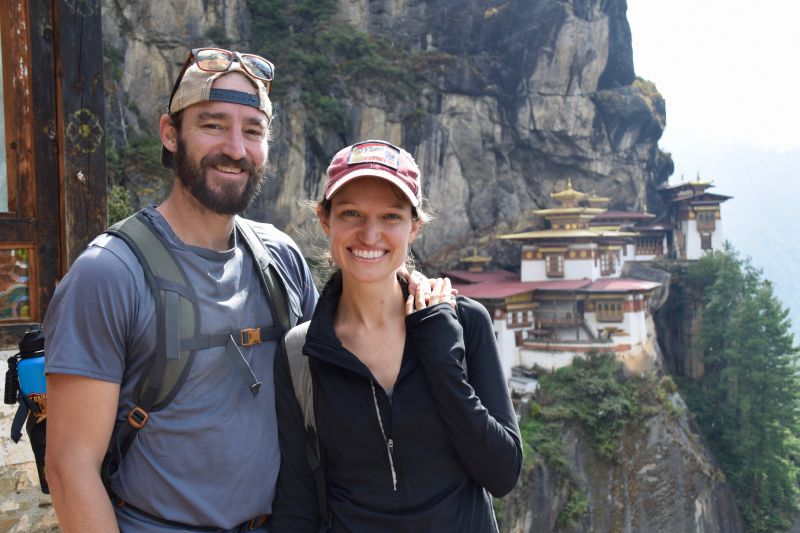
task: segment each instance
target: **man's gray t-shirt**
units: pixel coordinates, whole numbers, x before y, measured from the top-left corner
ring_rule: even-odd
[[[231,528],[255,516],[270,513],[280,461],[275,416],[273,369],[276,340],[240,348],[262,385],[259,395],[253,397],[238,369],[225,354],[224,346],[197,350],[190,372],[176,396],[164,409],[152,414],[128,451],[111,486],[116,495],[145,512],[185,524]],[[72,374],[121,384],[118,420],[124,419],[134,404],[134,390],[156,346],[156,322],[154,302],[135,254],[118,238],[102,234],[85,250],[56,289],[45,320],[46,350],[46,373]],[[252,257],[241,239],[229,251],[217,252],[183,244],[156,210],[149,207],[144,213],[167,242],[197,293],[201,335],[236,332],[244,328],[273,326],[271,315]],[[317,295],[306,265],[291,238],[264,224],[270,239],[266,242],[286,281],[288,291],[301,303],[301,322],[310,318]]]

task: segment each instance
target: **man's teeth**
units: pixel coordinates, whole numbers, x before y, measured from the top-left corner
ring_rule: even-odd
[[[352,252],[356,257],[367,259],[376,259],[384,255],[384,251],[380,250],[363,250],[353,249]]]
[[[214,167],[223,172],[232,173],[238,173],[242,170],[238,167],[218,166]]]

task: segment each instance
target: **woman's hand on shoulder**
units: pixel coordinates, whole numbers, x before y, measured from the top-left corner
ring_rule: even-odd
[[[417,284],[415,290],[411,291],[406,301],[406,315],[409,315],[416,311],[442,303],[449,303],[454,309],[456,305],[456,301],[455,297],[457,293],[452,287],[449,278],[432,278]]]

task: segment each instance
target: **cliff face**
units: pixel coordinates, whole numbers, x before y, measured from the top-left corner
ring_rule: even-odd
[[[519,255],[514,246],[485,238],[535,225],[532,209],[550,205],[549,193],[570,177],[577,188],[613,198],[611,208],[642,208],[652,187],[666,179],[673,167],[670,158],[658,152],[657,143],[665,123],[664,101],[651,84],[635,79],[625,0],[514,0],[491,5],[479,1],[340,0],[332,23],[382,39],[406,56],[403,84],[410,89],[399,99],[354,82],[331,88],[331,94],[346,112],[345,126],[337,133],[315,126],[298,88],[288,88],[282,101],[275,101],[278,112],[272,145],[270,183],[248,214],[286,227],[292,220],[303,226],[309,218],[298,206],[298,199],[317,197],[323,172],[334,152],[344,144],[367,138],[385,138],[411,150],[423,170],[425,192],[438,218],[415,243],[414,252],[423,265],[440,268],[457,266],[465,247],[480,240],[498,265],[516,267]],[[190,1],[178,3],[103,0],[104,34],[122,75],[109,79],[111,102],[109,130],[120,136],[140,129],[154,132],[174,79],[190,47],[214,42],[245,50],[252,39],[246,1]],[[281,83],[281,64],[277,64],[276,86]],[[276,41],[268,46],[279,51],[283,43]]]
[[[720,532],[733,533],[745,531],[736,503],[722,473],[707,449],[679,394],[672,392],[662,396],[658,402],[648,404],[647,414],[628,424],[618,447],[618,459],[612,460],[603,457],[589,445],[590,439],[574,424],[566,425],[561,434],[561,444],[566,460],[564,466],[554,467],[546,464],[535,449],[533,465],[527,465],[526,471],[512,494],[506,497],[501,516],[502,531],[510,533],[531,532],[665,532]]]

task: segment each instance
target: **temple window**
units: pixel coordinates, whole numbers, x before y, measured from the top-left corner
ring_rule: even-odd
[[[623,305],[623,301],[600,301],[595,304],[597,319],[600,322],[622,322],[624,318]]]
[[[600,269],[602,275],[609,275],[615,273],[615,254],[611,252],[600,253]]]
[[[663,255],[663,238],[660,236],[644,236],[642,237],[637,237],[635,247],[635,255]]]
[[[715,212],[711,211],[700,211],[697,214],[696,222],[697,220],[697,229],[700,231],[714,231],[715,227]]]
[[[708,251],[712,250],[712,235],[709,233],[702,233],[701,236],[701,250]]]
[[[545,256],[546,268],[546,272],[548,277],[564,277],[564,259],[563,255],[559,254],[549,254]]]

